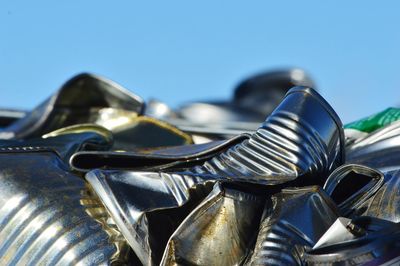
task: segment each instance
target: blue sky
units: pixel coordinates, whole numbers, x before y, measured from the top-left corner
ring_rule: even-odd
[[[277,67],[296,66],[306,69],[315,79],[323,96],[332,104],[345,123],[388,107],[400,104],[400,65],[399,4],[393,1],[278,1],[148,1],[38,1],[4,0],[0,4],[0,107],[11,107],[29,109],[41,102],[75,74],[85,71],[103,75],[114,80],[146,99],[157,98],[173,106],[188,100],[229,98],[235,85],[248,75]]]

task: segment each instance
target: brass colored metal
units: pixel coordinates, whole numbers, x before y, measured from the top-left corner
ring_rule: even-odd
[[[243,263],[250,249],[258,232],[258,226],[265,201],[265,197],[258,196],[251,193],[247,193],[235,188],[225,188],[221,183],[216,183],[213,190],[189,215],[178,228],[171,237],[166,248],[161,265],[238,265]]]

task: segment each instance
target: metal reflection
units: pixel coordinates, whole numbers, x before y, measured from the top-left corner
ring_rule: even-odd
[[[162,111],[159,117],[154,110],[148,113],[169,122],[184,131],[197,135],[205,136],[213,139],[228,138],[241,133],[253,133],[264,119],[271,114],[274,109],[278,106],[285,96],[289,89],[295,86],[303,86],[316,88],[315,83],[307,73],[301,69],[296,68],[268,71],[252,76],[242,81],[234,90],[232,99],[219,101],[207,101],[184,104],[173,113],[169,112],[165,115]],[[164,107],[159,105],[158,109],[164,110]],[[152,102],[151,109],[155,109]]]
[[[352,215],[356,212],[381,188],[385,181],[385,177],[384,174],[377,170],[363,165],[349,164],[337,168],[327,179],[323,187],[325,191],[329,194],[338,206],[342,214],[347,216]]]
[[[119,85],[107,79],[91,74],[84,73],[76,76],[65,83],[60,89],[47,100],[30,112],[7,127],[1,130],[0,135],[2,138],[13,139],[23,139],[35,137],[39,137],[47,133],[70,125],[84,123],[92,123],[101,118],[103,114],[99,111],[105,108],[109,108],[120,109],[130,111],[130,116],[134,116],[141,113],[143,109],[143,101],[137,96],[131,93]]]
[[[304,184],[317,184],[322,182],[318,178],[327,175],[344,161],[344,137],[340,119],[326,101],[312,89],[303,87],[295,87],[290,90],[283,101],[250,138],[224,152],[201,165],[188,170],[185,174],[190,175],[198,175],[213,176],[217,179],[227,177],[234,180],[270,185],[279,184],[299,179]]]
[[[310,250],[305,250],[302,256],[305,265],[395,265],[400,263],[400,224],[380,219],[362,216],[352,220],[347,226],[347,232],[343,231],[344,234],[349,235],[343,241],[331,239],[331,243],[318,248],[314,248]],[[331,234],[331,238],[337,235]],[[329,238],[328,235],[323,237]]]
[[[347,162],[366,165],[385,172],[395,170],[400,168],[400,158],[399,154],[400,148],[400,121],[396,121],[369,134],[365,137],[358,140],[353,144],[348,146],[346,149]]]
[[[154,265],[160,262],[165,247],[169,238],[175,230],[195,206],[201,202],[212,189],[212,182],[205,182],[200,178],[194,178],[177,175],[160,174],[142,172],[114,171],[105,171],[95,170],[86,174],[85,178],[105,206],[121,232],[124,236],[140,260],[145,265]]]
[[[148,265],[158,263],[167,240],[183,219],[193,207],[184,210],[183,206],[191,206],[189,202],[205,198],[204,187],[211,185],[217,181],[238,182],[246,182],[270,185],[275,185],[295,181],[303,184],[312,183],[317,184],[323,182],[330,171],[343,162],[343,149],[344,139],[340,121],[329,105],[313,89],[297,87],[291,90],[278,108],[250,138],[234,145],[200,165],[183,171],[176,170],[154,171],[101,171],[97,170],[87,173],[86,178],[106,207],[120,229],[143,264]],[[159,222],[155,224],[151,222],[149,217],[157,217],[161,212],[167,216],[161,227]],[[174,211],[176,216],[173,220],[169,211]],[[191,193],[195,194],[195,200],[191,201]],[[164,227],[163,234],[157,230]],[[278,144],[278,140],[283,144]]]
[[[290,188],[282,190],[282,192],[272,196],[271,202],[265,206],[264,214],[262,218],[257,240],[254,251],[245,265],[297,265],[301,264],[301,255],[296,247],[297,245],[313,247],[324,233],[335,221],[339,214],[335,205],[326,193],[317,186],[312,187],[296,188]]]
[[[81,151],[77,152],[71,157],[70,164],[74,170],[82,172],[87,172],[93,169],[111,169],[140,170],[147,170],[176,169],[187,168],[191,165],[201,163],[226,150],[232,146],[250,137],[246,134],[242,134],[227,140],[212,141],[201,144],[197,144],[158,148],[148,149],[150,148],[142,149],[139,148],[128,151]]]
[[[218,183],[216,183],[211,193],[193,210],[172,235],[166,247],[161,265],[239,265],[244,261],[257,234],[257,230],[265,201],[265,197],[258,196],[251,193],[247,193],[236,188],[230,188]]]
[[[365,166],[348,164],[336,169],[328,178],[324,187],[328,193],[338,205],[341,211],[341,214],[349,217],[368,216],[383,219],[394,222],[400,222],[400,193],[399,189],[400,185],[400,170],[387,172],[383,174],[379,171]]]
[[[117,232],[115,227],[110,226],[105,221],[110,218],[101,203],[97,200],[95,195],[88,192],[85,182],[80,178],[72,174],[64,163],[73,150],[78,150],[94,139],[94,143],[103,136],[85,132],[73,134],[49,137],[41,144],[59,143],[51,148],[44,146],[37,146],[32,149],[24,150],[27,145],[22,141],[19,146],[15,144],[8,148],[4,145],[0,155],[0,212],[0,260],[3,265],[66,265],[109,264],[120,261],[125,262],[129,253],[125,240],[118,234],[110,232]],[[80,145],[71,145],[72,138],[64,138],[71,135],[75,138],[75,144],[81,141]],[[60,145],[64,142],[65,146]],[[59,150],[62,157],[58,154]]]

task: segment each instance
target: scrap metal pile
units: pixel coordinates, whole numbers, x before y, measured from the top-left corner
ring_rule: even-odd
[[[31,111],[0,110],[0,265],[97,265],[102,264],[159,265],[400,265],[400,121],[400,109],[393,108],[344,126],[332,107],[313,88],[313,81],[300,69],[290,69],[265,73],[245,80],[235,89],[233,100],[189,103],[174,110],[156,99],[147,102],[112,81],[90,74],[81,74],[68,81],[53,95]]]

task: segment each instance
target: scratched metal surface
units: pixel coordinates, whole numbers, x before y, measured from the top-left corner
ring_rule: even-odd
[[[162,210],[181,209],[190,199],[190,190],[203,191],[204,184],[211,184],[217,181],[242,181],[270,185],[274,185],[300,179],[303,185],[307,183],[316,184],[322,184],[330,172],[344,161],[344,137],[340,120],[325,100],[312,89],[300,87],[296,87],[289,92],[286,97],[276,110],[250,139],[235,145],[201,165],[182,172],[100,171],[96,170],[87,174],[86,178],[109,211],[120,229],[143,264],[149,265],[159,262],[159,252],[161,240],[155,245],[152,225],[148,221],[147,216],[151,213]],[[151,200],[144,201],[141,197],[147,191],[146,198]]]
[[[52,152],[26,152],[12,153],[2,152],[0,156],[0,208],[0,260],[2,265],[67,265],[108,264],[119,259],[119,253],[121,246],[120,237],[112,238],[112,227],[106,230],[100,221],[105,220],[107,215],[102,205],[87,194],[84,181],[80,178],[69,173],[60,159]],[[96,214],[97,217],[92,217],[89,213]]]
[[[331,107],[318,93],[311,89],[303,87],[296,87],[291,89],[281,103],[254,134],[250,138],[208,161],[203,165],[194,168],[188,172],[192,174],[223,176],[231,179],[268,185],[279,184],[301,178],[304,183],[315,183],[322,182],[317,179],[326,176],[344,161],[344,136],[340,119]]]
[[[257,240],[253,253],[245,265],[297,265],[301,264],[301,254],[296,250],[296,245],[306,246],[310,247],[314,246],[319,239],[334,222],[339,215],[339,213],[335,205],[324,191],[316,186],[311,187],[285,189],[280,193],[273,196],[271,204],[266,205],[260,227]]]
[[[258,232],[258,227],[265,201],[265,197],[258,196],[253,194],[244,192],[235,188],[225,188],[222,184],[216,183],[213,190],[207,197],[182,223],[170,238],[163,256],[162,265],[238,265],[242,263],[246,257]]]

